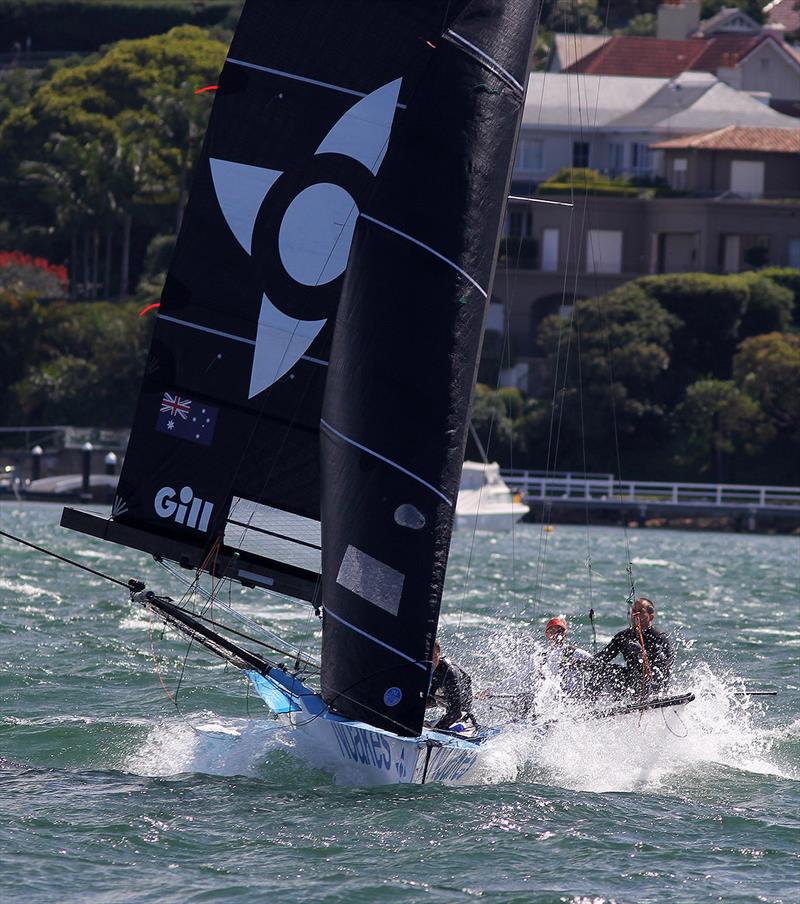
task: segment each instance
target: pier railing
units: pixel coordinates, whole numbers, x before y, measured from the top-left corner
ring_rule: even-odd
[[[612,474],[599,477],[593,475],[575,476],[571,474],[548,476],[536,472],[520,470],[503,470],[502,476],[511,489],[522,494],[526,501],[540,499],[580,501],[585,499],[591,503],[622,503],[709,507],[727,507],[761,509],[782,506],[800,507],[800,487],[735,484],[725,484],[616,480]]]

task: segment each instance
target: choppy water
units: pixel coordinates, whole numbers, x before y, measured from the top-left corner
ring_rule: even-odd
[[[187,659],[177,712],[158,681],[174,689],[187,647],[131,609],[121,589],[0,540],[0,895],[12,901],[449,901],[476,895],[501,902],[797,901],[800,897],[800,609],[800,538],[647,531],[629,532],[637,589],[659,603],[659,622],[679,643],[678,685],[699,695],[681,719],[656,713],[620,724],[563,722],[543,738],[519,727],[495,741],[476,785],[351,789],[305,767],[291,755],[292,737],[274,729],[237,676],[196,651]],[[546,615],[575,614],[576,638],[589,647],[587,556],[592,559],[592,595],[601,641],[624,625],[626,551],[621,530],[584,529],[557,526],[547,538],[543,575],[540,530],[532,524],[504,537],[458,535],[454,543],[441,632],[445,647],[472,672],[478,688],[510,685]],[[179,596],[182,588],[146,557],[59,530],[56,506],[2,504],[1,526],[125,579],[140,575],[153,587]],[[315,622],[308,610],[234,592],[233,601],[298,643],[315,643]],[[751,687],[777,687],[781,696],[742,702],[740,677]],[[540,582],[542,604],[531,601]],[[219,730],[238,728],[238,739]]]

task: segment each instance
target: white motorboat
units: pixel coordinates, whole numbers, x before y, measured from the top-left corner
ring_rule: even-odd
[[[523,503],[519,494],[512,493],[500,474],[498,462],[486,463],[465,461],[463,468],[456,509],[456,525],[458,529],[468,529],[486,531],[496,531],[509,530],[530,511],[529,507]]]

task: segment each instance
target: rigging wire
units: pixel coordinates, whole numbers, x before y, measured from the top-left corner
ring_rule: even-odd
[[[65,556],[59,554],[7,532],[0,530],[0,535],[21,544],[78,568],[123,587],[129,589],[128,583],[82,564]]]

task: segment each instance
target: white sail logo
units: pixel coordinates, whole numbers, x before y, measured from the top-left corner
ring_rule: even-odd
[[[174,488],[167,486],[159,489],[154,498],[154,508],[158,517],[173,520],[178,524],[204,532],[208,530],[209,523],[213,508],[213,503],[201,499],[195,496],[191,487],[185,486],[178,493]]]
[[[287,207],[278,232],[278,249],[282,265],[290,277],[300,285],[309,287],[326,285],[341,275],[346,267],[359,209],[352,195],[342,187],[330,182],[317,182],[300,191]],[[387,149],[402,80],[398,78],[367,95],[353,105],[334,125],[315,151],[315,155],[334,153],[356,160],[376,176]],[[262,294],[248,398],[252,398],[285,375],[307,351],[326,323],[326,319],[305,320],[287,316],[267,295]],[[254,230],[260,209],[282,172],[211,157],[210,162],[213,182],[220,208],[231,231],[244,250],[251,256]]]

